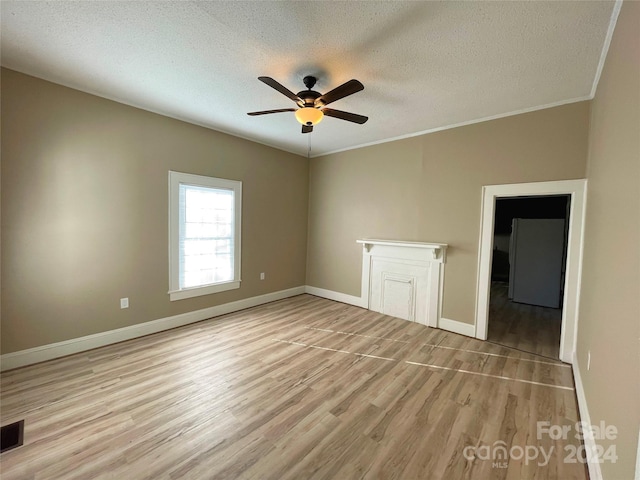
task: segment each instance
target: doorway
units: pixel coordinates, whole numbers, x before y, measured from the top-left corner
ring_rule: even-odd
[[[559,358],[562,311],[570,205],[570,195],[547,195],[497,198],[495,204],[489,311],[488,341],[554,359]]]
[[[491,281],[491,269],[493,257],[494,226],[496,202],[500,198],[531,196],[568,195],[570,199],[565,271],[562,298],[559,358],[564,362],[572,363],[575,352],[579,295],[579,284],[581,268],[584,230],[584,205],[586,193],[586,180],[568,180],[560,181],[484,186],[482,190],[482,202],[476,306],[475,338],[487,341],[488,333]]]

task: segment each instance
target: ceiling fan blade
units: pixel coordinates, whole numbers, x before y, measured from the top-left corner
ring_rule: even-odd
[[[321,110],[325,115],[336,118],[360,124],[363,124],[368,121],[368,117],[352,113],[328,108],[325,108]]]
[[[302,128],[302,132],[303,134],[312,132],[313,130],[313,126],[311,125],[303,125]]]
[[[335,101],[355,93],[364,89],[363,84],[357,80],[353,79],[341,85],[326,93],[315,100],[315,105],[318,106],[327,105]]]
[[[263,111],[249,112],[248,111],[247,115],[254,116],[268,114],[286,112],[293,112],[297,110],[293,108],[288,108],[290,109],[280,109]]]
[[[262,76],[257,79],[273,88],[297,103],[303,102],[296,94],[292,92],[288,89],[272,78],[270,77]]]

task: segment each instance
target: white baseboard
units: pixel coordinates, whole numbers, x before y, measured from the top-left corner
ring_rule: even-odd
[[[305,286],[300,286],[294,288],[270,293],[203,309],[104,332],[6,354],[0,356],[0,371],[8,370],[49,360],[73,354],[151,334],[197,322],[203,320],[305,293]]]
[[[332,300],[352,305],[363,308],[367,308],[368,306],[366,302],[360,297],[350,295],[334,291],[311,286],[306,285],[305,289],[305,293]]]
[[[475,337],[475,325],[465,323],[441,317],[438,323],[438,328],[452,332],[470,337]]]
[[[573,355],[572,368],[578,405],[580,416],[580,420],[585,424],[592,425],[589,413],[585,394],[577,359],[577,355],[574,350]],[[588,461],[587,463],[590,480],[603,480],[600,464],[593,461]],[[584,435],[583,439],[586,451],[597,452],[597,449],[595,439],[588,435]]]
[[[306,293],[328,299],[364,308],[368,308],[367,302],[363,298],[307,285],[305,288]],[[473,325],[445,318],[440,318],[438,324],[438,328],[471,337],[475,337],[475,326]]]

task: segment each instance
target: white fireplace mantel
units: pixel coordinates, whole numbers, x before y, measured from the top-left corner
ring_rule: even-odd
[[[444,266],[448,244],[409,241],[370,239],[361,239],[356,242],[363,245],[362,284],[362,297],[369,309],[437,328],[441,314]]]
[[[433,260],[438,260],[444,263],[445,259],[446,251],[448,244],[438,243],[433,243],[409,241],[390,240],[372,239],[361,239],[356,242],[363,245],[364,250],[368,253],[370,253],[372,248],[376,245],[390,247],[417,248],[427,250],[426,254],[430,255]]]

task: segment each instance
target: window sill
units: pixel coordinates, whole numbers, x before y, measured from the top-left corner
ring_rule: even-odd
[[[185,289],[168,292],[170,296],[170,301],[174,301],[189,298],[206,295],[217,293],[230,290],[237,289],[240,287],[240,280],[236,281],[233,281]]]

